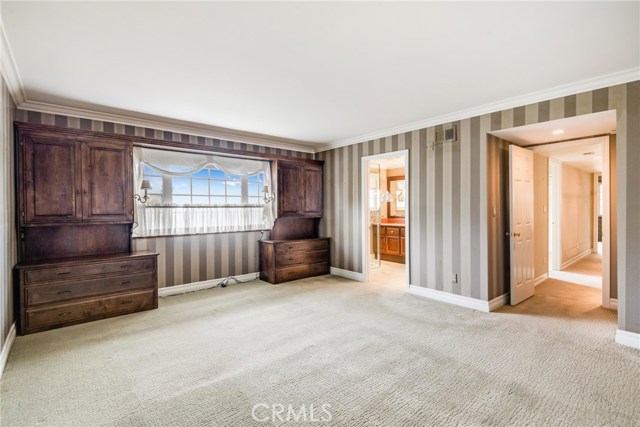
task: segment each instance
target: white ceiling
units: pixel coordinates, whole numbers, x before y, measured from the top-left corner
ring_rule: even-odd
[[[608,142],[608,137],[597,137],[582,140],[534,147],[534,151],[539,154],[542,154],[550,158],[577,168],[587,172],[602,172],[602,157],[603,143]]]
[[[640,63],[639,2],[403,2],[279,2],[0,2],[5,33],[28,101],[107,112],[139,113],[298,140],[311,147],[366,138],[375,133],[391,133],[399,127],[580,82],[637,69]]]
[[[528,146],[591,136],[615,133],[616,129],[616,112],[612,110],[602,112],[551,121],[490,132],[493,134],[505,140],[521,146]]]
[[[378,159],[369,161],[369,166],[380,166],[380,168],[385,170],[392,169],[404,168],[405,164],[405,160],[403,156],[402,157],[386,158]]]

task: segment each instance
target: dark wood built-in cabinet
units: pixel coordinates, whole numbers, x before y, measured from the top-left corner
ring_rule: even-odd
[[[20,334],[26,334],[144,310],[157,308],[157,254],[141,252],[131,254],[127,253],[102,256],[93,256],[31,262],[18,265],[16,271],[18,284],[19,330]]]
[[[39,131],[28,131],[24,127],[19,136],[18,191],[19,189],[20,226],[104,221],[109,222],[129,223],[133,222],[132,153],[131,144],[118,141],[88,141],[89,138],[50,129]]]
[[[156,253],[131,254],[131,229],[133,221],[133,199],[132,142],[118,136],[89,131],[56,128],[51,126],[16,123],[18,246],[19,263],[16,267],[16,283],[19,331],[24,334],[157,307]]]
[[[300,162],[278,161],[276,166],[277,168],[278,186],[278,209],[279,217],[293,216],[297,217],[320,218],[323,214],[323,165],[315,162]]]
[[[277,197],[278,217],[271,232],[270,240],[259,242],[260,264],[260,276],[262,280],[275,284],[329,273],[330,253],[330,238],[318,238],[318,223],[323,214],[323,162],[314,160],[305,160],[293,161],[277,160],[274,164],[277,181]]]
[[[293,280],[322,275],[329,273],[329,238],[313,238],[309,239],[276,241],[260,241],[260,278],[270,283],[276,284]]]

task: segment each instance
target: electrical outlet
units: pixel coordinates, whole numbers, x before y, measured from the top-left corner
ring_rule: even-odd
[[[452,277],[451,282],[454,283],[458,283],[458,274],[456,273],[452,275]]]

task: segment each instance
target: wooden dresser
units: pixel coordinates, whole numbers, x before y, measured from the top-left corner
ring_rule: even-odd
[[[392,224],[385,224],[380,226],[380,249],[381,259],[383,260],[401,263],[405,263],[405,224]],[[371,241],[374,254],[377,255],[376,244],[378,236],[377,233],[378,227],[372,224],[371,228],[372,230]]]
[[[18,289],[19,319],[18,325],[21,335],[139,311],[157,308],[157,253],[138,252],[99,256],[89,256],[55,260],[38,261],[17,265],[16,270]]]
[[[133,222],[133,176],[132,141],[120,136],[88,131],[22,123],[16,123],[16,191],[17,195],[18,255],[14,283],[19,333],[25,334],[138,311],[157,308],[157,253],[131,253],[131,229]]]
[[[259,261],[260,279],[275,284],[320,275],[329,274],[329,238],[311,238],[313,239],[290,240],[274,241],[276,240],[259,241],[260,257]]]

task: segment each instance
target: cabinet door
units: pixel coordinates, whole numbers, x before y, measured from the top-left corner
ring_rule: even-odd
[[[85,220],[105,222],[131,222],[133,218],[132,206],[133,200],[133,186],[131,148],[129,144],[123,144],[104,142],[89,142],[82,145],[83,167],[83,216]]]
[[[81,163],[75,141],[63,138],[58,138],[42,135],[24,135],[21,140],[22,160],[20,167],[19,179],[22,183],[20,199],[20,225],[33,224],[60,223],[78,222],[82,220],[81,209]]]
[[[302,209],[302,214],[307,217],[322,217],[323,213],[323,169],[322,165],[312,165],[302,165],[303,190]]]
[[[387,253],[399,255],[400,254],[400,250],[399,239],[398,237],[387,237]]]
[[[278,164],[278,210],[279,216],[301,216],[301,201],[303,189],[301,185],[301,167],[297,164],[291,164],[283,162]]]
[[[401,237],[400,240],[400,255],[405,255],[405,237]]]

